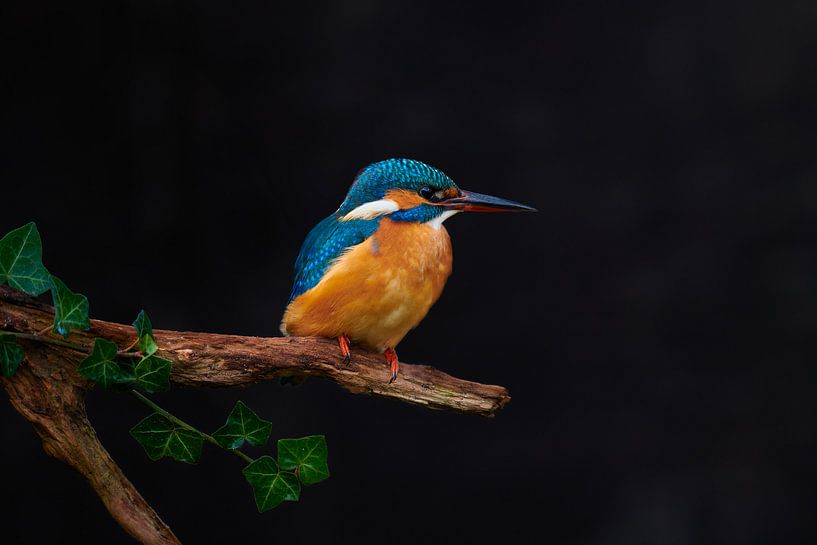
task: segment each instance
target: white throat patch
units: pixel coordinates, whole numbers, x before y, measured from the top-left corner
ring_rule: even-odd
[[[349,212],[339,219],[345,221],[356,219],[370,219],[395,212],[399,210],[399,206],[394,200],[388,199],[379,199],[381,200],[372,201],[359,206]]]
[[[445,220],[459,212],[459,210],[447,210],[438,216],[433,219],[425,223],[431,226],[436,229],[439,230]]]

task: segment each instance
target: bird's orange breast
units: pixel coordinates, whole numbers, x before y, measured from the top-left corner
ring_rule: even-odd
[[[334,337],[346,334],[351,340],[380,351],[395,347],[409,330],[417,326],[440,295],[452,269],[452,250],[449,235],[443,226],[436,228],[428,224],[392,221],[384,217],[375,233],[365,241],[346,251],[329,269],[317,285],[294,299],[287,308],[282,323],[282,331],[289,335]]]

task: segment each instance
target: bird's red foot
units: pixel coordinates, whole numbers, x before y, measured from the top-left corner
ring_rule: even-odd
[[[348,365],[351,362],[350,341],[347,335],[343,335],[338,336],[338,341],[343,359],[343,363]]]
[[[399,365],[398,357],[394,349],[389,348],[384,351],[384,355],[387,361],[390,365],[391,376],[389,381],[389,385],[396,380],[398,375]]]

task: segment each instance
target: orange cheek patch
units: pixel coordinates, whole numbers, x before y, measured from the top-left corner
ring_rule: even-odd
[[[401,189],[392,189],[385,193],[384,198],[396,202],[400,209],[403,210],[412,208],[427,202],[420,195],[415,192]]]

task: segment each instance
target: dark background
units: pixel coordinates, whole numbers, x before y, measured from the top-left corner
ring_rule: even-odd
[[[128,322],[144,307],[159,328],[277,336],[299,245],[311,226],[338,207],[355,172],[367,164],[393,155],[421,159],[444,170],[463,187],[526,202],[541,210],[537,215],[460,215],[446,223],[455,245],[455,271],[441,300],[398,351],[404,361],[430,363],[457,376],[508,386],[514,400],[492,420],[431,411],[381,399],[349,395],[330,383],[314,379],[295,389],[269,383],[238,391],[176,391],[156,397],[180,416],[210,431],[219,426],[239,397],[274,423],[273,437],[327,434],[333,478],[304,492],[301,500],[259,516],[237,459],[210,448],[197,466],[148,459],[126,431],[148,412],[129,397],[96,391],[88,403],[105,446],[185,543],[269,542],[298,543],[536,542],[590,544],[814,543],[817,538],[817,363],[812,347],[817,337],[817,159],[817,9],[813,3],[736,2],[380,3],[177,2],[140,0],[97,4],[16,2],[0,7],[2,78],[0,232],[35,219],[44,238],[46,265],[89,299],[93,317]],[[94,543],[129,543],[80,476],[45,456],[33,431],[4,401],[0,410],[0,518],[4,543],[63,543],[78,536]]]

